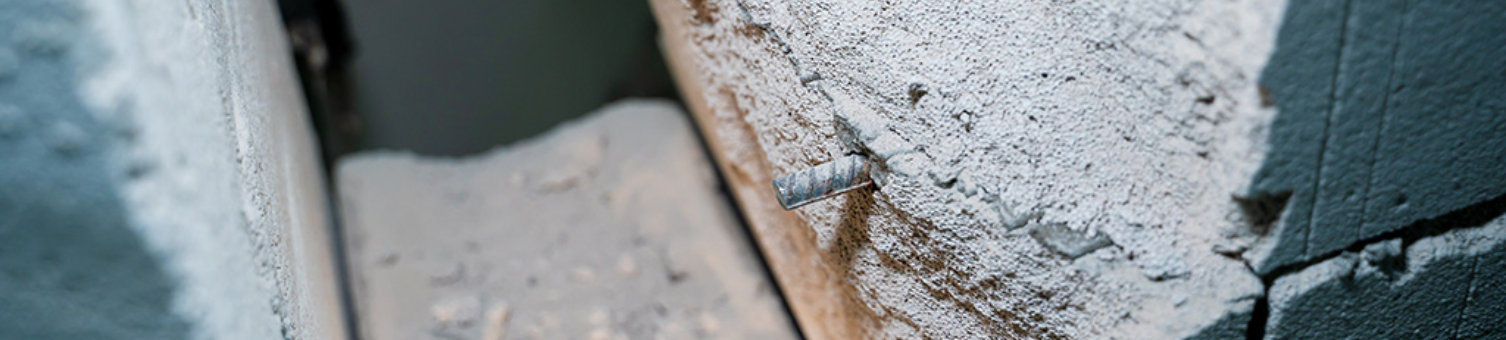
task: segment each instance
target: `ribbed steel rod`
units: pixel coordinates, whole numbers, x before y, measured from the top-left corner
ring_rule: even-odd
[[[870,165],[866,157],[859,155],[851,155],[777,178],[772,181],[779,202],[784,209],[789,210],[871,184]]]

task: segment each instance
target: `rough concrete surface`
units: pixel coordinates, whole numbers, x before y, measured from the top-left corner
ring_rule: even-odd
[[[329,246],[327,204],[314,147],[278,18],[270,1],[21,1],[0,2],[0,165],[0,289],[0,337],[41,339],[110,338],[141,339],[337,339],[345,336]]]
[[[672,103],[661,101],[621,101],[539,137],[481,155],[458,159],[420,157],[407,153],[369,152],[342,160],[338,171],[341,205],[347,227],[355,299],[362,336],[367,339],[660,338],[791,338],[797,336],[735,213],[718,190],[717,180],[684,115]]]
[[[1255,82],[1274,44],[1284,1],[1027,2],[1013,1],[914,2],[705,0],[684,2],[687,37],[672,37],[691,42],[698,79],[682,86],[703,87],[714,130],[736,169],[754,169],[766,161],[777,177],[857,151],[880,161],[880,189],[858,191],[802,208],[798,213],[814,230],[823,262],[842,269],[846,286],[858,293],[870,337],[998,338],[1165,338],[1191,336],[1247,319],[1262,286],[1237,257],[1241,244],[1226,240],[1249,231],[1233,195],[1243,193],[1264,154],[1265,129],[1275,110],[1264,106]],[[1104,237],[1113,245],[1074,259],[1071,255],[1093,250]]]
[[[1499,338],[1506,329],[1506,266],[1506,218],[1498,218],[1482,226],[1452,230],[1439,235],[1413,240],[1394,239],[1371,244],[1357,252],[1348,252],[1277,279],[1270,291],[1271,314],[1265,335],[1265,339],[1335,339],[1352,338],[1387,339],[1460,339]]]

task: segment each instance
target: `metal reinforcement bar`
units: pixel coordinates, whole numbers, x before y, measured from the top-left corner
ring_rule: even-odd
[[[873,182],[870,176],[870,162],[866,157],[859,155],[850,155],[838,159],[774,179],[772,183],[781,206],[787,210],[794,209],[804,205],[872,184]]]

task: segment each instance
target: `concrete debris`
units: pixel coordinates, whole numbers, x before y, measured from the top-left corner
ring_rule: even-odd
[[[1403,251],[1403,239],[1397,238],[1386,241],[1376,242],[1365,246],[1359,256],[1360,272],[1374,274],[1381,274],[1386,277],[1393,277],[1406,269],[1406,257]]]
[[[378,152],[355,155],[342,161],[338,170],[342,208],[347,226],[358,322],[364,339],[496,339],[505,335],[551,338],[692,338],[726,334],[758,338],[794,338],[796,334],[730,206],[718,192],[715,176],[686,119],[673,103],[662,101],[624,101],[611,105],[545,135],[485,154],[461,159],[430,159],[402,153]],[[465,273],[440,285],[423,278],[436,274],[454,277],[458,267]]]
[[[1062,223],[1039,223],[1028,232],[1032,237],[1046,247],[1058,253],[1074,259],[1082,256],[1104,247],[1112,246],[1112,241],[1105,234],[1091,230],[1072,230]]]
[[[430,307],[433,325],[430,331],[445,338],[456,337],[463,337],[473,327],[477,326],[481,316],[482,300],[476,295],[464,295],[445,298],[435,303]]]
[[[508,305],[504,302],[500,301],[494,301],[492,306],[488,311],[485,317],[485,327],[482,333],[481,340],[502,340],[506,334],[506,325],[509,315]]]

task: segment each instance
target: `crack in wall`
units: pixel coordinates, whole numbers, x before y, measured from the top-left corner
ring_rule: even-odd
[[[1301,302],[1314,296],[1277,296],[1274,311],[1270,295],[1277,280],[1356,253],[1366,256],[1383,242],[1399,242],[1403,255],[1413,244],[1457,230],[1483,225],[1506,213],[1506,195],[1494,174],[1501,169],[1496,146],[1503,137],[1488,128],[1501,122],[1489,114],[1499,107],[1488,95],[1503,85],[1474,74],[1493,74],[1506,64],[1487,62],[1491,51],[1475,47],[1496,38],[1488,14],[1500,11],[1500,6],[1436,6],[1404,0],[1369,3],[1340,2],[1294,3],[1286,10],[1277,48],[1261,77],[1263,96],[1267,85],[1274,89],[1280,113],[1275,121],[1268,156],[1251,185],[1252,197],[1296,189],[1286,228],[1267,235],[1257,222],[1252,228],[1271,252],[1244,258],[1247,267],[1261,279],[1266,294],[1258,300],[1245,336],[1264,339],[1269,324],[1274,337],[1289,330],[1281,320],[1287,299]],[[1480,258],[1457,258],[1448,280],[1468,279],[1468,291],[1438,290],[1464,302],[1454,321],[1447,312],[1435,316],[1439,333],[1467,337],[1469,305],[1480,304],[1476,275],[1494,275],[1490,268],[1477,274]],[[1248,219],[1259,220],[1248,208],[1254,198],[1239,199]],[[1336,58],[1330,71],[1326,62],[1328,58]],[[1337,41],[1337,56],[1329,50]]]
[[[1458,311],[1454,325],[1453,339],[1459,339],[1459,332],[1462,327],[1465,313],[1468,309],[1477,286],[1477,275],[1479,264],[1479,255],[1472,259],[1471,269],[1467,277],[1468,286],[1464,300]]]
[[[1342,12],[1334,67],[1330,79],[1328,99],[1328,108],[1323,122],[1322,137],[1317,154],[1317,161],[1311,189],[1308,194],[1312,203],[1308,206],[1307,217],[1307,224],[1300,254],[1304,257],[1310,257],[1310,252],[1313,229],[1317,227],[1315,215],[1318,206],[1317,202],[1322,191],[1323,173],[1326,166],[1325,161],[1325,155],[1334,137],[1331,133],[1334,116],[1340,105],[1337,95],[1339,87],[1339,78],[1343,74],[1345,46],[1352,1],[1346,0]]]
[[[1246,331],[1246,338],[1249,340],[1259,340],[1265,338],[1266,329],[1270,315],[1270,307],[1269,300],[1270,288],[1273,284],[1274,279],[1268,280],[1262,277],[1262,295],[1256,300],[1251,313],[1251,319]],[[1250,272],[1254,273],[1253,268]]]
[[[793,56],[793,50],[785,40],[780,36],[778,32],[774,31],[770,23],[757,21],[752,15],[751,11],[744,1],[739,0],[735,2],[739,9],[739,18],[745,22],[757,28],[778,46],[780,52],[790,63],[801,85],[805,85],[822,78],[819,72],[804,73],[803,65]]]
[[[1362,191],[1361,213],[1354,232],[1354,239],[1362,237],[1367,220],[1371,190],[1373,186],[1374,173],[1376,169],[1375,165],[1378,159],[1377,155],[1382,137],[1386,135],[1387,124],[1391,118],[1390,111],[1390,97],[1394,90],[1396,70],[1400,68],[1400,62],[1397,58],[1397,53],[1400,49],[1402,35],[1405,30],[1406,24],[1410,15],[1410,1],[1402,1],[1402,17],[1395,34],[1396,38],[1389,57],[1391,66],[1387,68],[1387,81],[1382,98],[1381,117],[1375,138],[1373,139],[1368,153],[1370,157],[1364,181],[1365,185]]]
[[[1349,253],[1359,253],[1372,244],[1400,238],[1403,243],[1402,254],[1420,239],[1437,236],[1452,230],[1479,227],[1506,214],[1506,194],[1436,217],[1419,221],[1399,229],[1352,243],[1343,249],[1327,253],[1306,261],[1277,267],[1265,275],[1259,276],[1264,287],[1264,294],[1256,301],[1247,335],[1248,339],[1264,339],[1271,311],[1269,302],[1270,290],[1276,280],[1284,276],[1297,273],[1309,267]],[[1471,296],[1474,289],[1474,274],[1478,266],[1478,260],[1476,262],[1469,276]],[[1460,316],[1455,323],[1454,332],[1458,331],[1464,308],[1460,309]],[[1256,273],[1251,265],[1246,261],[1252,273]],[[1466,308],[1470,298],[1466,296]]]

